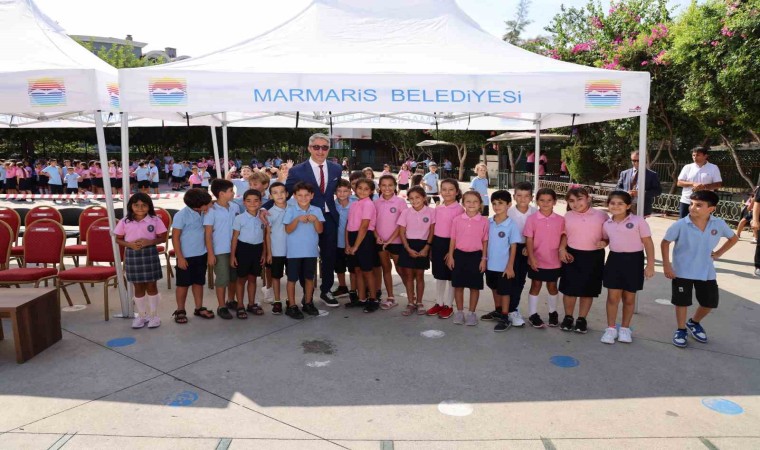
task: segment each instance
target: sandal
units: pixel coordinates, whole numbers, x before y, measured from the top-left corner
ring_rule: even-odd
[[[395,298],[390,296],[383,300],[380,304],[380,308],[384,310],[388,310],[399,305],[395,302]]]
[[[194,315],[197,316],[201,317],[205,319],[212,319],[215,317],[213,312],[209,310],[205,307],[200,307],[202,308],[196,308],[194,311]]]
[[[172,317],[174,317],[174,321],[179,324],[186,324],[188,321],[187,317],[186,312],[185,310],[175,310],[173,314],[172,313]]]
[[[225,304],[228,310],[236,310],[238,309],[238,305],[237,301],[232,300],[228,300]]]
[[[262,309],[260,305],[256,304],[250,305],[250,303],[246,309],[246,311],[256,316],[259,316],[264,315],[264,310]]]
[[[421,302],[420,302],[416,304],[417,311],[417,315],[425,315],[427,311],[425,305]]]
[[[217,310],[217,316],[218,316],[223,319],[228,320],[234,319],[233,318],[227,307],[219,307]]]
[[[247,319],[248,317],[245,308],[241,307],[237,309],[236,314],[237,318],[240,319]]]
[[[416,310],[416,306],[413,304],[411,303],[410,302],[402,312],[402,315],[405,316],[411,316]]]

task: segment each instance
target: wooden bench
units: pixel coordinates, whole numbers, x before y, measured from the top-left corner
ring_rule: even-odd
[[[11,318],[17,363],[23,363],[62,339],[61,322],[61,311],[56,289],[34,288],[9,288],[0,290],[0,318]],[[4,338],[0,323],[0,341]]]

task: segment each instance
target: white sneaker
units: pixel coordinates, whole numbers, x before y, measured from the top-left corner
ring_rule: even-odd
[[[631,343],[632,341],[632,333],[630,329],[631,328],[627,328],[621,327],[619,331],[618,337],[618,341],[624,343]]]
[[[465,320],[465,325],[470,326],[476,326],[478,323],[478,319],[477,315],[473,312],[469,312],[466,317]]]
[[[138,316],[133,319],[132,326],[133,329],[138,329],[142,328],[148,323],[148,319],[146,317]]]
[[[757,244],[758,243],[757,239],[753,237],[750,242],[753,244]]]
[[[464,315],[464,311],[456,311],[454,314],[453,323],[459,325],[463,325],[465,321]]]
[[[148,323],[148,328],[156,328],[160,326],[161,325],[161,321],[158,315],[156,315],[149,318]]]
[[[261,290],[262,294],[262,298],[261,299],[267,303],[272,304],[273,304],[272,289],[262,285]]]
[[[756,268],[754,272],[754,275],[760,277],[760,268]]]
[[[508,314],[509,319],[513,327],[523,327],[525,324],[525,322],[519,311],[515,311]]]
[[[617,332],[616,328],[606,328],[605,332],[601,339],[602,344],[603,343],[610,344],[614,344],[615,340],[618,336],[618,332]]]

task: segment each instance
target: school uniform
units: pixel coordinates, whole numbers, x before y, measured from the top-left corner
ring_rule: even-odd
[[[77,194],[79,189],[78,182],[79,175],[74,172],[70,173],[67,173],[64,178],[64,182],[66,183],[66,194]]]
[[[258,216],[253,216],[249,212],[245,211],[234,218],[232,229],[239,232],[237,245],[235,256],[237,263],[236,271],[239,278],[244,278],[250,275],[261,276],[262,266],[261,259],[264,249],[264,242],[266,230],[266,226]]]
[[[369,225],[364,238],[356,251],[354,255],[348,255],[347,260],[348,268],[352,271],[356,267],[365,272],[372,271],[374,267],[380,267],[379,255],[378,257],[373,231],[376,225],[376,209],[374,204],[370,198],[365,198],[350,205],[347,225],[348,243],[348,247],[353,247],[357,240],[360,227],[363,220],[369,220]]]
[[[287,266],[286,271],[288,282],[311,280],[315,279],[317,260],[319,256],[319,234],[316,230],[313,223],[298,223],[294,231],[287,234],[286,245]],[[297,205],[287,207],[282,224],[287,225],[305,215],[315,215],[320,222],[325,222],[325,218],[321,208],[311,205],[310,204],[306,210]]]
[[[206,188],[210,187],[209,180],[212,176],[208,173],[209,172],[205,170],[199,172],[199,176],[201,180],[201,188]],[[266,191],[261,195],[266,195]],[[262,200],[263,202],[263,198],[262,196]]]
[[[435,210],[425,205],[418,211],[411,207],[404,210],[397,220],[397,225],[404,228],[405,235],[408,246],[413,250],[419,252],[428,246],[428,241],[430,238],[430,226],[435,224],[436,217]],[[399,258],[399,267],[421,270],[427,270],[430,265],[429,253],[427,257],[411,257],[407,250],[402,246]]]
[[[486,285],[491,289],[495,291],[497,295],[511,295],[513,280],[506,277],[504,273],[508,266],[511,248],[514,243],[515,247],[522,237],[519,228],[511,218],[508,217],[500,223],[493,218],[489,218],[488,251],[488,257],[486,271]]]
[[[153,189],[157,189],[158,187],[159,177],[159,173],[158,169],[154,164],[154,166],[148,168],[148,175],[149,187]]]
[[[509,312],[517,311],[524,286],[526,281],[528,269],[528,257],[522,253],[525,248],[525,237],[523,233],[526,221],[529,216],[536,213],[537,209],[535,206],[529,205],[527,210],[524,214],[518,210],[516,205],[512,205],[508,211],[508,217],[512,220],[519,231],[520,235],[520,239],[517,243],[514,267],[515,273],[515,277],[512,282],[512,289],[510,293],[510,303]]]
[[[440,178],[438,173],[428,172],[423,176],[422,180],[426,185],[425,189],[427,194],[428,198],[437,203],[440,201],[438,190],[438,183]]]
[[[486,178],[474,177],[471,181],[470,189],[478,192],[481,196],[483,206],[482,215],[488,217],[490,212],[489,208],[490,202],[489,204],[488,186],[489,186],[487,176]]]
[[[374,201],[376,212],[376,218],[375,235],[384,242],[388,243],[386,249],[390,254],[399,255],[403,247],[402,242],[399,236],[389,242],[388,239],[397,228],[397,221],[402,212],[408,208],[406,201],[395,195],[387,200],[381,196]],[[376,250],[379,253],[384,245],[378,244]]]
[[[608,214],[590,207],[586,212],[568,211],[564,217],[565,234],[567,238],[567,253],[573,256],[574,260],[572,263],[563,263],[559,291],[566,295],[573,297],[598,297],[601,293],[604,268],[605,251],[597,246],[599,242],[603,240],[603,233],[602,228],[609,218]]]
[[[125,248],[125,269],[127,281],[134,283],[143,283],[154,282],[161,279],[163,275],[157,247],[153,245],[136,250]],[[155,240],[158,235],[168,232],[160,217],[147,215],[141,221],[132,221],[122,218],[115,227],[113,233],[119,236],[124,236],[123,241],[132,242],[142,239]]]
[[[558,252],[561,236],[564,231],[564,221],[563,217],[553,213],[549,216],[545,216],[540,211],[527,218],[525,227],[523,233],[526,238],[533,238],[533,252],[534,256],[537,261],[538,270],[534,271],[529,265],[528,270],[528,277],[534,280],[549,282],[556,282],[561,274],[561,263]]]
[[[184,166],[180,164],[174,163],[172,167],[172,182],[182,184],[184,181]]]
[[[18,191],[25,191],[30,190],[29,183],[25,170],[21,167],[16,167],[17,187]]]
[[[231,254],[231,244],[234,219],[240,214],[240,210],[238,206],[230,203],[226,208],[218,203],[214,203],[213,205],[203,217],[203,226],[212,226],[212,240],[213,252],[216,258],[216,263],[214,267],[215,282],[215,286],[220,288],[226,287],[237,280],[237,271],[230,266]]]
[[[6,177],[5,188],[9,190],[17,190],[17,185],[18,187],[16,176],[16,166],[11,166],[5,171]]]
[[[444,258],[449,251],[451,232],[451,226],[454,218],[464,213],[464,208],[459,202],[454,202],[449,205],[441,204],[434,209],[436,227],[435,225],[434,235],[431,247],[431,257],[432,271],[433,275],[436,280],[451,280],[451,271],[445,263]]]
[[[700,230],[691,220],[690,216],[681,219],[669,227],[663,239],[674,243],[672,263],[676,278],[672,280],[672,298],[671,303],[676,306],[692,306],[692,290],[694,290],[699,305],[706,308],[717,308],[719,301],[719,292],[716,280],[717,276],[711,255],[721,238],[731,239],[735,234],[724,221],[711,215],[704,231]]]
[[[88,190],[91,188],[92,184],[90,177],[90,171],[87,169],[80,169],[78,173],[82,177],[82,181],[78,183],[81,189]]]
[[[409,182],[411,175],[410,171],[406,170],[402,170],[400,171],[399,171],[397,179],[399,191],[404,190],[408,190],[409,186]]]
[[[51,194],[62,194],[63,190],[61,173],[58,166],[49,166],[42,170],[48,175],[48,185],[51,190]]]
[[[134,172],[138,188],[142,189],[150,187],[150,181],[148,180],[150,169],[143,167],[138,167]]]
[[[347,256],[345,253],[346,242],[345,235],[350,205],[356,200],[349,198],[348,203],[345,207],[340,204],[340,202],[336,200],[335,204],[335,208],[338,213],[339,218],[338,220],[337,243],[337,251],[335,261],[334,272],[337,274],[344,274],[347,270]]]
[[[631,292],[636,292],[644,288],[644,270],[645,258],[642,238],[651,237],[651,230],[645,219],[637,215],[629,214],[624,220],[617,222],[610,218],[603,225],[603,238],[609,241],[610,252],[604,270],[604,280],[603,285],[608,289],[619,289]]]
[[[201,188],[201,181],[202,181],[199,175],[195,174],[191,174],[189,177],[188,181],[191,186],[191,188]]]
[[[97,167],[98,166],[93,165],[90,169],[90,174],[92,178],[92,184],[94,187],[101,188],[102,190],[103,186],[102,173],[102,169]]]
[[[175,214],[173,221],[173,228],[181,230],[180,241],[180,249],[188,264],[187,270],[176,266],[176,284],[180,287],[188,287],[192,285],[205,285],[206,272],[207,266],[207,250],[205,244],[205,231],[203,227],[203,216],[198,212],[187,206]]]
[[[287,208],[282,208],[274,204],[268,211],[269,213],[268,217],[270,232],[270,242],[272,254],[272,262],[266,266],[270,268],[272,277],[276,279],[280,279],[284,276],[287,263],[287,234],[285,230],[284,218]]]
[[[480,214],[470,217],[465,213],[453,219],[451,230],[451,239],[455,241],[454,260],[454,267],[452,274],[451,285],[455,288],[483,289],[483,273],[479,268],[483,255],[483,242],[488,241],[489,229],[489,220]]]

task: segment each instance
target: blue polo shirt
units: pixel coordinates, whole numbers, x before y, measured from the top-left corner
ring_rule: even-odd
[[[154,182],[158,182],[159,180],[159,175],[158,168],[154,166],[148,168],[148,177],[149,181]]]
[[[510,217],[498,224],[493,218],[489,218],[489,224],[488,257],[487,266],[487,270],[502,272],[506,270],[509,259],[511,245],[521,243],[521,233],[519,227]]]
[[[488,180],[489,179],[485,178],[476,177],[472,179],[470,188],[480,194],[483,201],[483,205],[489,205],[488,188]]]
[[[173,228],[182,230],[180,237],[181,250],[184,257],[187,258],[203,255],[207,253],[205,242],[205,238],[203,224],[203,215],[187,206],[175,214],[173,221]]]
[[[0,165],[0,181],[4,182],[5,180],[6,182],[6,170],[4,166],[2,165]]]
[[[222,206],[215,202],[205,215],[203,221],[203,226],[212,226],[213,253],[217,255],[222,254],[227,254],[231,252],[231,242],[232,238],[233,222],[236,216],[240,214],[240,209],[236,204],[230,203],[227,208]]]
[[[263,243],[265,234],[266,225],[256,216],[251,215],[248,211],[245,211],[236,217],[233,222],[233,230],[241,232],[240,233],[237,240],[254,245]]]
[[[138,167],[134,172],[137,181],[147,181],[150,169],[149,168],[141,167],[143,168]]]
[[[275,257],[283,257],[287,256],[287,239],[288,235],[285,230],[284,219],[287,208],[282,208],[274,205],[268,210],[269,214],[268,219],[270,226],[270,236],[272,256]]]
[[[67,187],[71,189],[78,188],[78,181],[79,175],[76,173],[67,173],[64,178],[66,183]]]
[[[672,264],[676,277],[693,280],[716,280],[716,273],[711,255],[721,238],[731,239],[735,234],[724,221],[711,215],[703,232],[691,221],[690,215],[680,219],[669,227],[663,239],[674,243]]]
[[[61,174],[58,167],[54,167],[49,165],[42,171],[49,174],[49,179],[48,184],[58,185],[62,185],[62,181]]]
[[[319,256],[319,235],[314,227],[313,223],[299,223],[294,231],[287,235],[287,258],[315,258]],[[297,205],[287,207],[283,222],[286,226],[301,216],[312,214],[316,216],[320,222],[324,222],[325,220],[321,209],[310,204],[306,211]]]
[[[338,248],[345,249],[345,233],[347,224],[349,207],[353,202],[358,200],[353,198],[349,198],[348,205],[344,207],[340,205],[339,201],[335,200],[335,206],[337,211],[339,215],[338,232],[338,236],[337,240],[338,244]]]
[[[438,194],[438,185],[439,177],[438,173],[428,172],[423,176],[422,180],[428,187],[426,187],[426,194]]]
[[[183,165],[175,163],[172,168],[172,176],[176,177],[180,177],[184,175],[184,169],[185,169]]]

